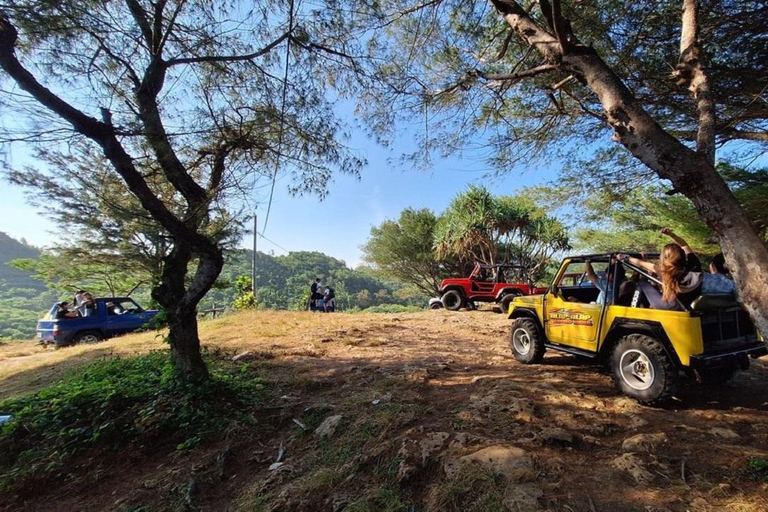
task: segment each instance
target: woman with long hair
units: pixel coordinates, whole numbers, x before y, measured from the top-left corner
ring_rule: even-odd
[[[642,281],[637,284],[637,289],[643,292],[651,308],[670,310],[681,310],[681,304],[687,306],[697,297],[701,294],[702,281],[701,264],[699,259],[685,240],[676,235],[668,228],[662,228],[661,233],[671,237],[676,243],[667,244],[662,250],[659,262],[655,264],[626,255],[619,255],[619,259],[642,268],[658,277],[662,284],[660,292],[647,281]]]
[[[646,270],[658,276],[662,284],[660,292],[647,281],[642,281],[637,284],[637,289],[644,294],[651,308],[669,310],[681,310],[681,305],[688,305],[701,294],[702,276],[701,272],[690,271],[686,254],[680,245],[674,243],[666,245],[662,251],[659,262],[655,265],[649,262],[625,255],[620,255],[621,259]]]

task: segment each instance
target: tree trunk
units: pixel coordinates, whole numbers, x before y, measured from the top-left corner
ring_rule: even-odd
[[[564,52],[557,38],[540,27],[517,2],[510,0],[490,0],[496,9],[521,38],[526,41],[549,62],[558,65],[561,70],[581,76],[601,102],[608,123],[615,131],[613,138],[626,147],[631,154],[657,173],[659,177],[670,180],[676,189],[692,200],[702,220],[719,236],[724,255],[737,283],[741,301],[761,332],[768,333],[768,251],[723,179],[709,162],[707,151],[700,153],[691,150],[664,130],[640,105],[624,84],[591,47],[577,45]]]
[[[160,284],[152,290],[152,296],[166,311],[169,327],[168,339],[171,349],[174,366],[180,377],[187,382],[202,382],[210,376],[201,355],[196,313],[199,302],[213,285],[223,266],[223,257],[220,249],[214,254],[204,254],[199,256],[197,271],[189,285],[185,286],[188,267],[193,257],[190,245],[181,240],[177,240],[173,249],[165,259]]]
[[[196,313],[195,309],[175,307],[177,308],[166,309],[169,327],[168,339],[171,350],[173,364],[176,371],[185,382],[199,383],[208,379],[209,375],[206,365],[201,356]]]

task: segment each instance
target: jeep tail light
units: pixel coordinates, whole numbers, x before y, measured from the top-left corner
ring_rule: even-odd
[[[54,325],[53,330],[53,335],[56,336],[60,333],[60,326],[58,325]]]

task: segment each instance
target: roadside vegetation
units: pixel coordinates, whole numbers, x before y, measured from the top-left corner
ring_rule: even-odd
[[[130,448],[142,453],[150,453],[154,450],[189,449],[210,438],[222,436],[255,421],[253,412],[262,400],[263,388],[257,374],[246,365],[236,366],[208,353],[206,358],[212,373],[212,379],[201,386],[192,386],[180,381],[174,376],[167,351],[155,351],[144,355],[124,358],[120,356],[91,363],[72,372],[59,382],[33,394],[0,402],[0,411],[13,417],[0,428],[0,456],[1,466],[0,490],[11,493],[20,488],[53,479],[66,479],[81,472],[85,460],[97,454],[109,458],[109,453]]]

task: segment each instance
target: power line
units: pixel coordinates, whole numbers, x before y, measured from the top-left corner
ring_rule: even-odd
[[[280,161],[283,139],[285,119],[285,112],[289,70],[291,41],[293,28],[294,6],[293,0],[289,0],[289,13],[288,36],[286,43],[286,55],[281,104],[281,114],[277,150],[275,169],[272,181],[264,226],[262,230],[265,231],[268,223],[273,197]]]
[[[275,242],[266,237],[261,232],[257,233],[259,237],[278,248],[286,252],[286,253],[290,253],[291,251],[287,249],[286,249]]]

